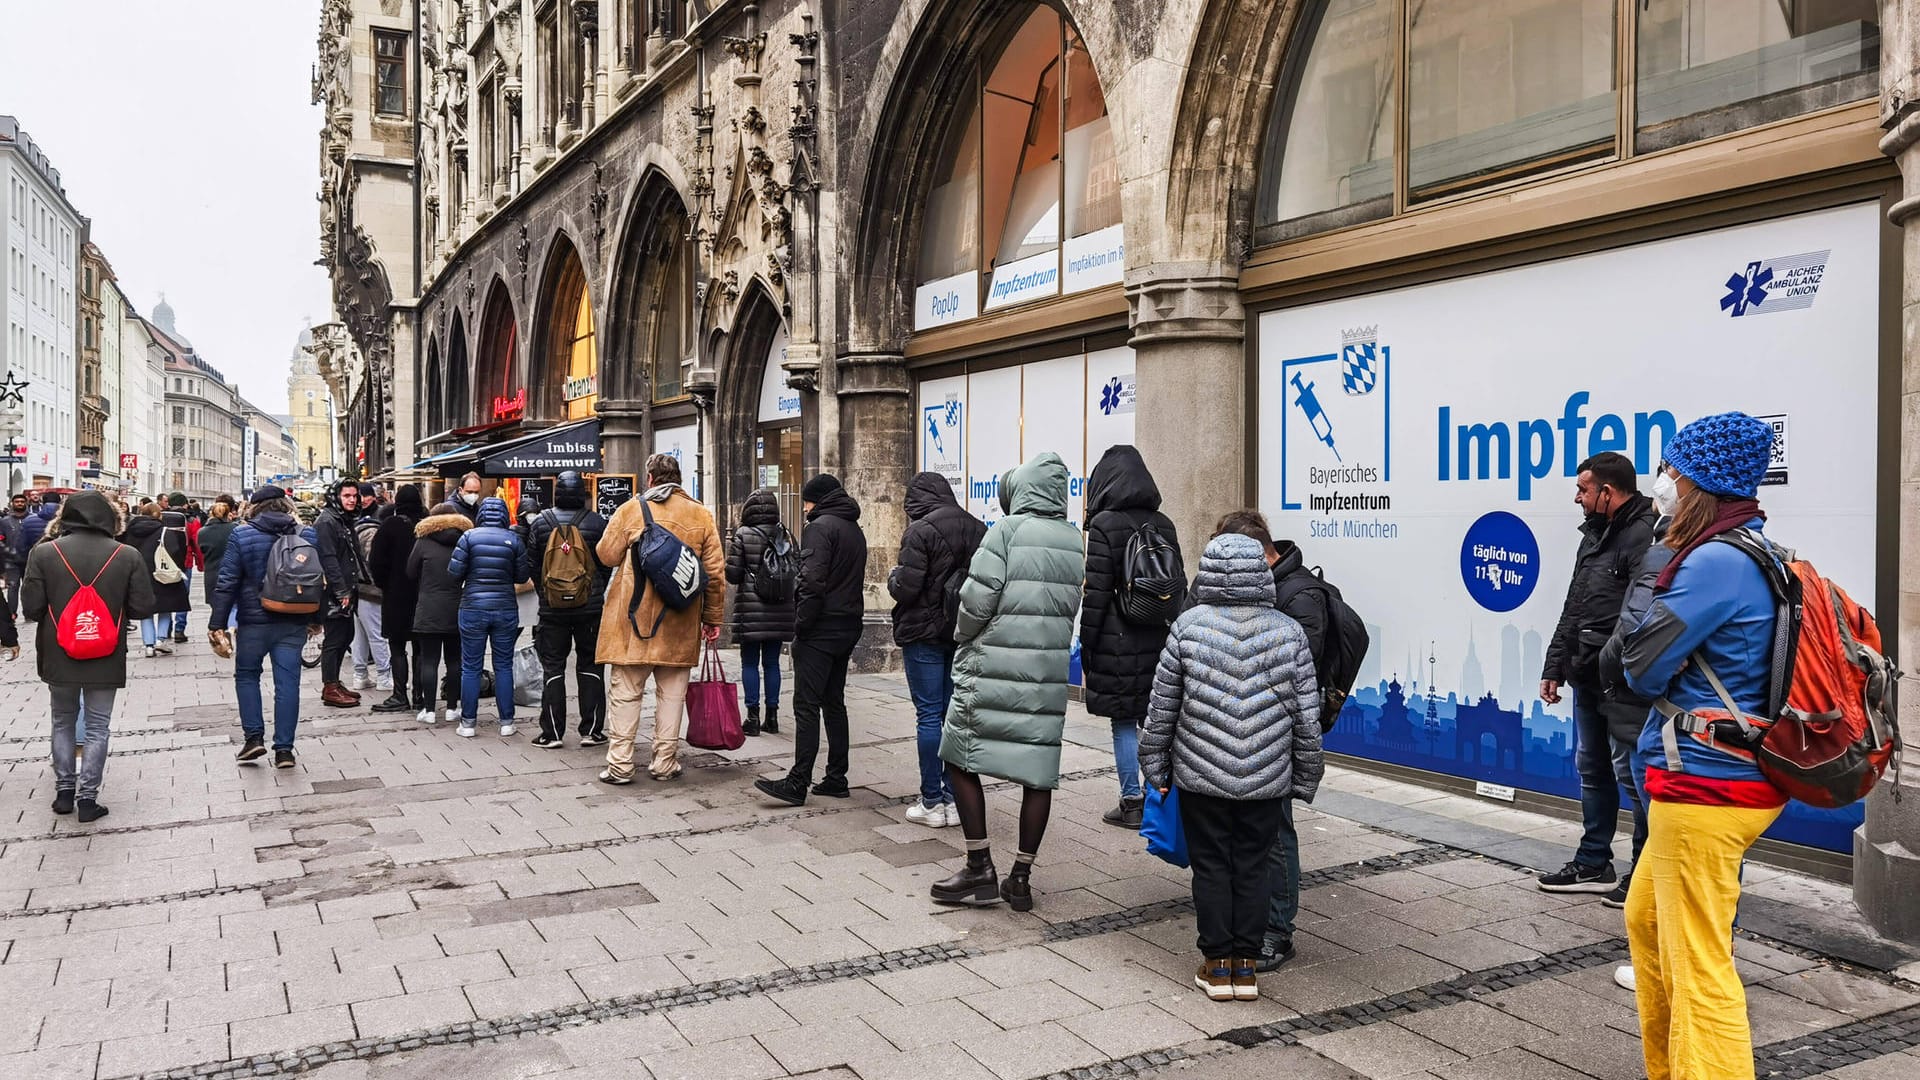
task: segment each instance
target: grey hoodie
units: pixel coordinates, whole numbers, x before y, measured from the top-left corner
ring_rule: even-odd
[[[1318,714],[1320,698],[1306,636],[1296,621],[1274,608],[1274,581],[1259,543],[1241,534],[1222,534],[1207,544],[1193,588],[1197,604],[1176,618],[1159,659],[1146,721],[1140,735],[1140,763],[1149,784],[1231,800],[1262,800],[1292,796],[1311,802],[1323,772]]]

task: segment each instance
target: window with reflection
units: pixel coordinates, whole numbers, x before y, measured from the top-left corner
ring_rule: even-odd
[[[1876,95],[1879,48],[1878,4],[1873,0],[1642,0],[1636,41],[1637,81],[1636,150],[1648,152]]]
[[[1307,0],[1295,29],[1270,123],[1259,208],[1260,242],[1269,243],[1385,217],[1413,206],[1562,168],[1659,150],[1871,97],[1876,91],[1879,36],[1875,0]],[[1633,41],[1632,94],[1625,94],[1621,41]],[[1633,140],[1621,146],[1623,103],[1633,102]]]
[[[959,304],[961,316],[1119,281],[1121,252],[1119,186],[1107,107],[1090,54],[1075,28],[1052,7],[1033,3],[1011,28],[1003,44],[976,70],[956,98],[972,107],[952,118],[940,166],[923,210],[917,284],[923,286],[977,273],[980,277],[952,287],[976,290]]]
[[[590,295],[583,269],[578,258],[569,247],[563,257],[564,263],[554,288],[548,335],[547,367],[550,392],[557,391],[563,417],[568,420],[585,419],[595,415],[597,400],[597,347]]]
[[[654,319],[652,399],[657,402],[681,398],[685,393],[682,372],[693,351],[692,325],[693,273],[691,245],[683,238],[684,221],[666,229],[668,237],[654,300]]]

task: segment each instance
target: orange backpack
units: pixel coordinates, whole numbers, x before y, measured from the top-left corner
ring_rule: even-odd
[[[1735,546],[1757,561],[1776,600],[1776,624],[1768,710],[1773,718],[1740,712],[1717,674],[1698,652],[1692,657],[1727,709],[1681,713],[1663,701],[1670,762],[1680,760],[1673,742],[1676,728],[1728,752],[1752,759],[1765,777],[1790,798],[1821,808],[1843,807],[1864,798],[1895,763],[1901,746],[1896,721],[1895,691],[1900,673],[1882,651],[1882,638],[1872,615],[1790,550],[1774,544],[1748,529],[1739,529],[1715,539]],[[1726,720],[1738,725],[1738,738],[1718,737]]]

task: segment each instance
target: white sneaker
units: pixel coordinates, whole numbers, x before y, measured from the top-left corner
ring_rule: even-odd
[[[499,735],[504,738],[513,736],[516,730],[515,726],[511,721],[500,724]]]
[[[373,689],[375,684],[365,673],[356,673],[348,684],[350,689],[357,691]]]
[[[1613,977],[1616,985],[1630,992],[1637,992],[1637,981],[1635,969],[1630,965],[1620,965],[1614,971]]]
[[[378,690],[391,692],[393,688],[393,683],[390,675],[382,674],[376,681],[376,687]]]
[[[473,738],[477,736],[477,727],[475,721],[467,718],[462,718],[456,730],[458,736],[464,738]]]
[[[961,825],[961,819],[956,805],[952,803],[946,803],[944,806],[944,825],[951,827],[957,827]]]
[[[152,647],[162,654],[171,655],[173,650],[170,644],[162,642]]]
[[[929,807],[917,800],[906,812],[905,817],[907,821],[931,828],[943,828],[949,824],[944,804]]]
[[[416,718],[417,722],[427,725],[432,725],[436,723],[439,718],[435,710],[429,708],[418,711]]]
[[[157,651],[154,646],[148,645],[150,646],[144,646],[144,658],[153,658],[157,656]]]

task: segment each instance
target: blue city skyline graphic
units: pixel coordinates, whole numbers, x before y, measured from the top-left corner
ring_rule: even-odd
[[[1388,671],[1381,664],[1382,627],[1368,624],[1374,646],[1362,668],[1360,681],[1333,724],[1322,733],[1328,751],[1576,800],[1581,796],[1574,761],[1575,736],[1570,715],[1551,710],[1537,698],[1537,679],[1530,674],[1540,671],[1543,642],[1539,634],[1507,623],[1501,630],[1501,653],[1496,682],[1489,686],[1473,637],[1469,636],[1458,680],[1440,671],[1435,643],[1425,645],[1425,655],[1407,654],[1405,667]],[[1766,836],[1843,853],[1852,850],[1852,831],[1864,820],[1862,805],[1827,811],[1792,802]],[[1624,842],[1615,851],[1626,854]]]

